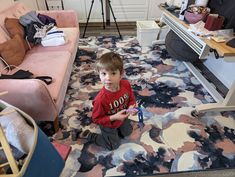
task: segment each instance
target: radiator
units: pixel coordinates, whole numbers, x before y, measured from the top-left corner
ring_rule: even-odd
[[[177,22],[174,21],[174,18],[169,18],[167,14],[163,13],[162,18],[162,19],[177,35],[189,46],[199,55],[199,59],[205,59],[208,55],[210,47],[203,41],[197,36],[196,36],[192,33],[185,27],[181,24]]]

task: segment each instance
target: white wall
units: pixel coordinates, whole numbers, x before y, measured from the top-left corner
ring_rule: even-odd
[[[45,0],[30,0],[33,1],[37,1],[38,9],[41,10],[46,10],[46,7]],[[62,1],[66,1],[68,0],[64,0]]]
[[[32,10],[38,10],[38,5],[36,0],[14,0],[22,3],[29,9]]]
[[[0,5],[1,3],[0,8],[0,10],[6,9],[5,8],[10,6],[14,1],[15,0],[0,0]]]
[[[37,0],[4,0],[0,0],[0,5],[1,3],[0,8],[0,10],[5,9],[15,2],[21,2],[29,9],[34,10],[38,10],[38,4]],[[44,1],[44,0],[38,0],[39,1],[45,2]]]
[[[118,22],[123,21],[127,21],[148,20],[155,20],[161,17],[161,11],[158,7],[159,4],[164,2],[167,0],[111,0],[111,4],[116,18]],[[75,10],[78,14],[78,15],[80,22],[86,22],[90,7],[92,0],[63,0],[65,9],[71,9]],[[102,22],[101,9],[101,7],[100,0],[94,0],[94,4],[90,18],[90,22]],[[113,21],[113,18],[111,12],[110,15],[110,20]],[[41,0],[36,0],[40,3]],[[104,5],[106,0],[103,0]],[[104,14],[105,12],[105,7],[104,9]]]
[[[158,6],[160,6],[158,5],[167,1],[165,0],[150,0],[149,3],[148,11],[148,15],[147,19],[150,20],[156,20],[157,18],[160,19],[162,13]]]

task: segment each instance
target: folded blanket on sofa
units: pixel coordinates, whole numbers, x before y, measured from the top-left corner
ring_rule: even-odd
[[[57,46],[62,45],[66,43],[65,39],[65,35],[63,31],[59,30],[58,29],[58,28],[54,26],[52,29],[47,32],[45,37],[42,38],[41,43],[42,45],[46,47],[47,46]]]
[[[65,44],[65,40],[64,37],[57,37],[55,38],[54,38],[46,40],[42,40],[41,43],[44,47],[51,46],[57,46]]]

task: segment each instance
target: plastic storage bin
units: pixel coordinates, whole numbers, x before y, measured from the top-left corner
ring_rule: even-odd
[[[166,25],[162,27],[161,26],[160,31],[158,37],[158,41],[165,41],[165,39],[167,34],[170,30],[169,26]]]
[[[160,28],[155,21],[138,21],[136,22],[137,28],[137,39],[142,47],[149,46],[151,46],[153,41],[157,40],[160,29]]]

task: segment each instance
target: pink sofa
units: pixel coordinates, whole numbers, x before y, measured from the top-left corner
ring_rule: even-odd
[[[64,31],[68,42],[64,46],[51,47],[35,46],[26,53],[23,63],[18,66],[21,69],[28,70],[36,76],[50,76],[54,79],[50,85],[46,85],[43,81],[36,79],[0,79],[0,92],[7,91],[9,92],[7,94],[0,96],[1,99],[17,107],[31,116],[37,121],[54,121],[55,129],[58,129],[58,116],[62,108],[71,72],[77,49],[77,44],[79,37],[79,26],[76,12],[69,10],[65,10],[61,11],[40,11],[39,13],[47,15],[55,19],[59,28]],[[6,17],[13,18],[18,18],[26,13],[30,11],[21,3],[14,3],[12,6],[0,12],[0,44],[10,39],[9,35],[4,25],[4,20]],[[0,69],[2,70],[4,66],[0,60]]]

